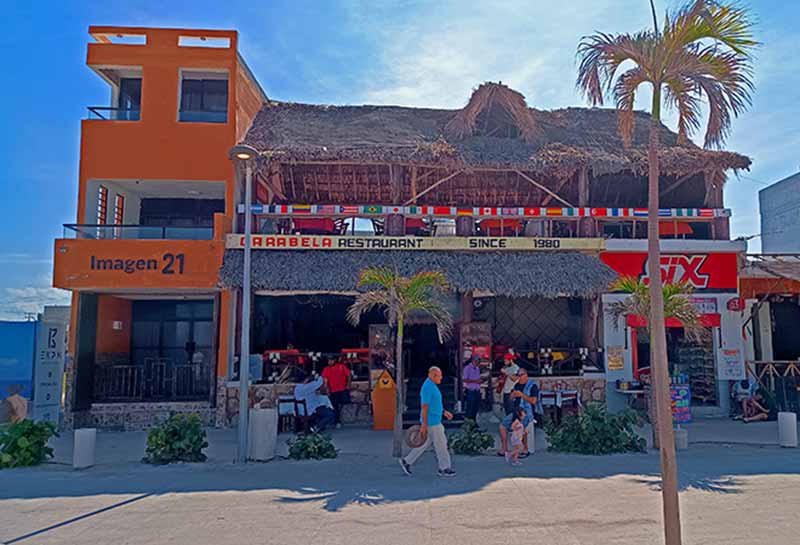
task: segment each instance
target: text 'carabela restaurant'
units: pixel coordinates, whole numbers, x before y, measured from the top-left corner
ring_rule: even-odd
[[[647,117],[638,115],[632,146],[622,145],[614,110],[575,108],[547,111],[529,107],[520,93],[496,82],[479,85],[460,110],[300,104],[270,101],[236,51],[236,32],[93,27],[87,63],[112,87],[112,106],[89,109],[106,115],[83,122],[78,220],[55,245],[55,285],[73,291],[72,363],[69,370],[68,423],[140,428],[174,411],[198,411],[209,425],[229,426],[238,418],[238,361],[250,363],[251,403],[275,406],[281,397],[291,397],[297,377],[320,371],[327,361],[340,360],[350,368],[350,402],[343,411],[345,422],[372,420],[371,393],[382,370],[394,370],[393,333],[382,312],[370,313],[355,327],[345,318],[363,268],[389,266],[404,275],[442,270],[452,288],[447,305],[456,323],[456,335],[440,344],[434,324],[421,317],[406,329],[404,362],[409,392],[415,392],[431,364],[443,368],[445,401],[458,408],[463,395],[462,366],[472,354],[487,362],[482,397],[487,408],[493,403],[503,358],[510,352],[536,377],[544,406],[603,402],[616,409],[629,403],[625,385],[647,373],[649,352],[641,315],[613,323],[604,310],[627,295],[609,292],[619,275],[646,276]],[[726,170],[748,167],[750,161],[741,155],[678,144],[676,135],[663,127],[660,222],[663,279],[693,284],[693,301],[713,334],[699,345],[685,336],[680,321],[668,321],[671,371],[691,375],[693,406],[710,412],[727,410],[728,370],[742,354],[737,269],[744,244],[729,240],[729,211],[722,207]],[[240,354],[244,232],[244,213],[253,218],[249,354]],[[237,142],[254,147],[252,203],[244,203],[244,166],[227,155]],[[137,47],[113,43],[117,34],[147,36]],[[183,37],[222,41],[217,48],[201,47]]]

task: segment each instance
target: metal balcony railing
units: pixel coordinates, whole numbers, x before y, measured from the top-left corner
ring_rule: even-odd
[[[185,227],[163,226],[121,225],[79,224],[64,224],[64,238],[106,240],[213,240],[213,227]]]
[[[168,358],[146,358],[142,365],[128,364],[96,364],[94,371],[94,385],[93,398],[94,402],[122,402],[168,400],[179,401],[200,401],[208,399],[210,392],[210,366],[203,364],[175,364]]]
[[[127,108],[107,107],[89,106],[88,108],[88,119],[103,120],[126,121],[140,121],[140,109]]]

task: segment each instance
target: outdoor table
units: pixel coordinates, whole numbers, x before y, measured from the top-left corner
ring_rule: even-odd
[[[560,422],[562,415],[562,407],[567,404],[576,407],[581,407],[580,392],[575,389],[564,389],[562,390],[540,390],[539,395],[538,404],[544,414],[545,407],[550,407],[554,408],[556,418],[556,422]]]
[[[341,355],[344,361],[349,365],[352,371],[356,365],[359,369],[356,373],[356,376],[369,378],[369,362],[370,348],[343,348],[341,351]],[[350,353],[356,355],[354,360],[349,358]]]
[[[627,390],[618,388],[614,390],[620,394],[628,396],[626,402],[629,407],[633,407],[635,402],[637,398],[642,397],[647,393],[644,389],[638,389],[634,390],[628,389]]]
[[[262,353],[263,371],[262,375],[266,380],[270,373],[270,366],[272,365],[281,372],[286,367],[293,364],[297,365],[305,371],[306,370],[307,358],[301,354],[299,350],[295,349],[281,349],[277,350],[267,349]],[[273,355],[277,355],[278,363],[273,365],[272,361]]]

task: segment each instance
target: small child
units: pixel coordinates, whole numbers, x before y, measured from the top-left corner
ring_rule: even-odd
[[[520,464],[519,457],[523,449],[523,438],[525,430],[525,427],[523,423],[526,413],[524,409],[518,409],[514,414],[511,426],[511,433],[509,438],[510,450],[506,455],[506,459],[511,465],[516,466],[522,465]]]

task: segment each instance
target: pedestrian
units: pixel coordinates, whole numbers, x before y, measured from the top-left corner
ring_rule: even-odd
[[[336,428],[341,428],[341,417],[342,407],[350,402],[351,373],[349,368],[340,360],[331,359],[328,360],[328,365],[323,369],[322,374],[333,408]]]
[[[453,414],[443,408],[442,396],[438,386],[442,380],[442,372],[440,368],[434,366],[429,369],[428,376],[420,391],[421,414],[420,421],[420,434],[424,439],[424,443],[418,447],[411,450],[406,456],[399,459],[399,463],[405,474],[410,476],[412,474],[411,467],[432,444],[435,450],[438,463],[438,475],[442,477],[451,477],[456,475],[451,466],[451,460],[442,419],[452,420]]]
[[[324,385],[324,381],[321,376],[316,378],[312,375],[308,375],[303,382],[295,387],[294,396],[298,401],[305,401],[307,413],[309,417],[310,425],[310,432],[315,433],[322,432],[330,425],[334,423],[335,417],[330,399],[326,395],[319,393],[319,389]]]
[[[520,368],[515,362],[514,354],[510,352],[504,355],[504,366],[501,370],[503,377],[502,395],[504,411],[506,415],[512,414],[514,409],[513,402],[511,398],[511,393],[516,385],[517,381],[517,375]]]
[[[508,451],[508,437],[512,430],[511,426],[515,412],[519,409],[524,410],[526,414],[522,421],[525,428],[523,436],[523,449],[519,457],[524,458],[529,456],[533,446],[535,446],[534,437],[534,412],[538,400],[539,388],[535,381],[530,379],[526,370],[521,368],[517,376],[517,382],[514,390],[510,395],[512,402],[512,412],[500,423],[499,430],[501,442],[501,448],[497,456],[505,456]]]
[[[462,379],[464,384],[465,394],[465,418],[477,422],[477,415],[479,411],[481,399],[481,372],[474,357],[470,357],[463,370]]]
[[[507,460],[511,465],[516,466],[522,465],[519,459],[524,449],[524,445],[523,441],[525,432],[525,426],[524,422],[527,412],[523,409],[517,409],[515,413],[506,417],[511,419],[510,431],[511,431],[509,439],[510,443],[510,448],[505,455]]]

